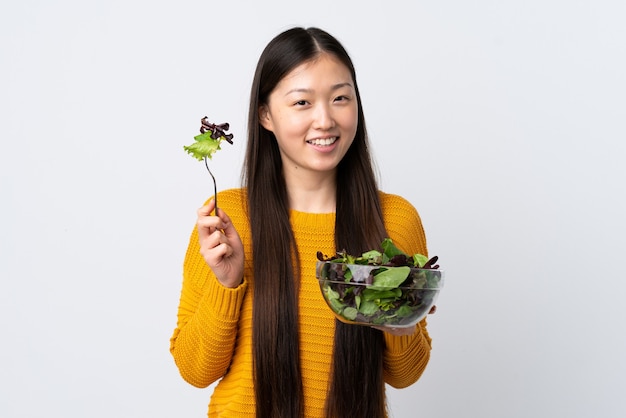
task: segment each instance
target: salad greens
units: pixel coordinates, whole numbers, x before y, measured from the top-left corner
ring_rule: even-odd
[[[317,273],[325,299],[330,307],[341,319],[375,325],[387,325],[397,327],[410,326],[423,318],[431,308],[442,285],[442,272],[438,271],[437,256],[429,258],[421,254],[408,255],[397,248],[388,237],[381,244],[382,251],[374,250],[368,251],[358,256],[349,255],[345,251],[328,258],[318,251],[317,256],[319,261]]]
[[[220,149],[220,143],[223,137],[220,137],[217,139],[212,138],[212,132],[208,131],[193,138],[197,141],[188,146],[184,146],[184,150],[195,158],[201,161],[206,157],[212,159],[213,154]]]
[[[232,144],[233,135],[224,133],[229,129],[229,123],[215,124],[209,122],[206,116],[201,119],[201,126],[200,130],[201,134],[194,137],[195,142],[188,146],[182,148],[199,161],[206,160],[206,158],[212,159],[213,154],[220,149],[220,143],[224,140]]]

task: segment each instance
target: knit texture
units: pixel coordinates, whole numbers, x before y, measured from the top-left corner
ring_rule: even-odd
[[[182,377],[195,387],[206,387],[219,379],[209,403],[208,417],[255,417],[252,357],[252,304],[254,282],[250,228],[244,208],[245,195],[242,189],[230,189],[219,193],[220,208],[228,214],[243,241],[245,254],[244,279],[241,285],[233,289],[224,288],[217,280],[199,252],[198,236],[195,227],[191,235],[183,267],[183,281],[176,328],[170,341],[170,350]],[[335,322],[333,314],[324,301],[315,275],[316,253],[320,251],[327,255],[335,255],[334,240],[335,213],[317,214],[290,211],[290,218],[301,262],[301,279],[299,293],[300,349],[305,405],[305,416],[322,418],[331,369]],[[426,320],[422,320],[412,336],[392,336],[385,333],[384,375],[386,383],[397,388],[407,387],[417,381],[428,363],[431,346],[431,340],[426,329]],[[409,254],[418,253],[427,254],[426,241],[420,218],[414,207],[400,196],[380,193],[386,228],[389,236],[400,249]]]

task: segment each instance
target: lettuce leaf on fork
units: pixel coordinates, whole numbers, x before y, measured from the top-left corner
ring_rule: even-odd
[[[188,146],[184,146],[184,150],[198,160],[201,161],[206,157],[212,159],[213,154],[217,151],[221,149],[220,144],[223,140],[226,140],[225,136],[221,136],[216,139],[212,138],[213,132],[209,130],[194,137],[195,142]]]

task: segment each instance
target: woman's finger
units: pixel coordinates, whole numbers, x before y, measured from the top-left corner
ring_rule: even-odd
[[[197,210],[197,224],[198,234],[201,241],[207,236],[217,230],[220,230],[224,227],[222,219],[218,217],[211,214],[214,204],[212,200],[208,204],[202,207]]]

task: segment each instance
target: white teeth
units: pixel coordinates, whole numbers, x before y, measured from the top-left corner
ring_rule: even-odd
[[[321,146],[327,146],[333,144],[336,140],[337,139],[336,137],[332,137],[332,138],[321,139],[317,139],[309,140],[308,142],[314,145]]]

